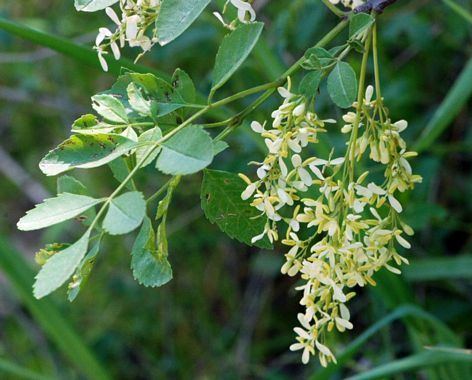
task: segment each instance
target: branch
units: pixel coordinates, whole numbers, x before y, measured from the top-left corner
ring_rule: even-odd
[[[342,18],[346,16],[345,12],[344,12],[339,9],[333,4],[328,0],[321,0],[324,4],[331,12],[337,16]]]
[[[23,167],[19,164],[0,146],[0,172],[12,182],[17,185],[18,189],[22,192],[34,203],[40,203],[49,196],[49,193],[40,183],[35,181]]]
[[[377,13],[382,13],[385,9],[386,8],[396,2],[398,0],[369,0],[364,3],[365,4],[359,6],[352,11],[355,13],[371,13],[369,12],[374,11]]]

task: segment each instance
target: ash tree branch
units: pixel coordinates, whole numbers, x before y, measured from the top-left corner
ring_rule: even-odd
[[[362,5],[361,5],[354,9],[353,13],[368,13],[372,11],[374,11],[377,13],[381,13],[389,6],[395,3],[398,0],[368,0],[367,2]]]

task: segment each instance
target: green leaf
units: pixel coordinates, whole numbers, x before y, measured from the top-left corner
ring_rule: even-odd
[[[357,80],[355,72],[349,64],[345,62],[338,62],[328,77],[328,93],[335,104],[341,108],[349,108],[355,100],[357,95]]]
[[[115,125],[109,124],[104,122],[100,122],[95,115],[90,114],[86,114],[75,120],[73,124],[71,129],[73,133],[86,134],[100,134],[109,133],[113,132],[116,127]]]
[[[453,333],[439,320],[433,315],[413,305],[407,305],[398,307],[390,313],[381,319],[377,321],[360,335],[353,340],[346,346],[342,352],[337,355],[337,364],[332,363],[327,367],[321,368],[313,374],[310,380],[328,380],[334,377],[333,375],[339,370],[345,367],[346,365],[357,353],[362,351],[369,339],[378,335],[380,331],[398,319],[403,319],[406,324],[414,317],[422,327],[429,326],[438,332],[442,331],[445,336]],[[453,339],[449,343],[456,343]],[[442,330],[447,329],[446,332]]]
[[[159,203],[157,208],[156,215],[156,220],[163,219],[164,223],[166,218],[170,204],[172,200],[173,194],[180,182],[181,178],[180,176],[175,176],[169,180],[167,189],[166,194]],[[167,250],[163,251],[167,253]]]
[[[64,175],[57,179],[57,194],[66,193],[76,194],[81,195],[87,195],[87,189],[80,181],[73,177],[68,175]],[[81,223],[87,226],[91,224],[97,214],[94,208],[91,208],[79,216]]]
[[[142,223],[146,210],[146,203],[144,200],[142,193],[135,191],[126,193],[112,200],[107,213],[103,221],[103,227],[110,235],[119,235],[128,233],[134,230]]]
[[[176,92],[180,94],[181,98],[188,103],[194,103],[196,99],[196,89],[194,84],[192,80],[188,74],[184,71],[178,68],[174,73],[171,82],[173,87]]]
[[[157,118],[165,116],[177,110],[186,106],[186,103],[179,92],[175,90],[171,84],[162,79],[151,74],[142,74],[130,72],[120,76],[110,90],[105,92],[106,95],[119,98],[130,118],[143,116],[140,113],[135,111],[132,103],[136,99],[130,99],[129,86],[132,84],[141,94],[143,98],[151,101],[150,106],[150,113]],[[134,95],[132,91],[130,95]]]
[[[140,88],[134,83],[130,83],[127,88],[128,101],[132,109],[142,116],[151,116],[151,101],[144,98]]]
[[[113,122],[123,124],[128,124],[129,122],[127,114],[124,106],[118,99],[113,96],[105,94],[100,94],[92,97],[92,106],[96,112],[107,120]]]
[[[156,21],[157,36],[159,44],[162,46],[167,44],[175,39],[179,36],[190,26],[209,4],[211,0],[194,0],[190,1],[186,0],[162,0],[158,17]]]
[[[61,193],[57,197],[48,199],[31,210],[22,218],[20,220],[17,225],[18,229],[25,231],[29,231],[36,230],[51,226],[60,223],[78,216],[94,206],[102,202],[103,200],[91,198],[86,196],[66,193]]]
[[[198,126],[189,126],[176,134],[167,141],[163,143],[162,151],[157,160],[156,167],[165,174],[178,175],[185,175],[195,173],[210,165],[213,159],[213,142],[208,133]]]
[[[206,216],[212,223],[216,223],[222,231],[232,238],[249,245],[254,245],[259,247],[268,249],[272,248],[272,244],[265,238],[253,244],[251,242],[253,237],[260,234],[264,229],[267,219],[259,216],[258,210],[251,206],[249,202],[241,199],[241,194],[245,190],[246,186],[244,182],[238,175],[222,171],[210,170],[205,170],[202,186],[201,195],[201,204]]]
[[[304,69],[309,70],[320,70],[324,69],[333,63],[335,59],[332,53],[321,47],[312,47],[307,50],[304,55],[305,60],[303,61],[301,65]]]
[[[349,30],[349,37],[351,38],[359,36],[359,34],[363,32],[368,28],[375,22],[374,18],[370,15],[366,13],[357,13],[359,14],[354,14],[350,17]]]
[[[425,351],[381,365],[378,367],[365,371],[358,375],[356,375],[346,378],[346,380],[362,380],[385,379],[390,379],[395,378],[395,375],[406,373],[424,368],[433,367],[443,364],[449,365],[456,362],[463,362],[472,363],[472,355],[469,350],[458,349],[456,348],[430,347]]]
[[[170,264],[165,255],[159,255],[156,248],[155,235],[150,219],[146,217],[132,249],[132,257],[131,266],[134,278],[142,285],[149,287],[156,287],[161,286],[169,282],[173,276]]]
[[[125,178],[126,179],[130,172],[130,170],[127,163],[127,159],[123,157],[120,157],[108,163],[108,165],[112,172],[113,176],[119,183],[124,182]],[[126,187],[130,190],[135,190],[134,186],[133,185],[134,183],[132,178],[126,185]]]
[[[74,2],[75,8],[79,11],[89,12],[93,12],[104,9],[118,2],[120,0],[75,0]]]
[[[256,44],[260,36],[263,29],[263,23],[257,22],[258,23],[245,24],[241,25],[223,39],[216,57],[216,60],[213,75],[212,93],[225,84],[234,73],[243,63],[249,55]]]
[[[181,102],[155,102],[153,104],[155,112],[155,116],[158,117],[162,117],[167,115],[186,106],[186,104]]]
[[[157,157],[160,152],[161,147],[156,147],[152,145],[143,146],[136,149],[136,161],[140,162],[146,157],[147,157],[141,166],[144,167],[152,163]],[[140,144],[148,142],[149,143],[154,143],[158,141],[162,138],[162,132],[159,127],[155,127],[143,133],[139,136],[138,143]]]
[[[74,272],[87,252],[90,230],[88,230],[78,241],[62,251],[59,252],[52,256],[41,269],[37,275],[36,280],[33,286],[33,293],[36,298],[39,299],[49,294],[58,288],[66,282]]]
[[[57,194],[66,193],[76,194],[81,195],[86,195],[86,188],[80,181],[73,177],[68,175],[63,175],[57,179]]]
[[[467,254],[449,257],[433,257],[425,259],[420,259],[412,261],[409,265],[402,269],[402,273],[407,280],[417,282],[464,279],[472,279],[472,255]]]
[[[361,40],[357,39],[352,39],[348,41],[348,45],[349,45],[351,49],[361,54],[363,54],[365,50],[364,44],[363,44]]]
[[[93,168],[101,166],[110,162],[126,153],[137,145],[137,143],[123,136],[112,134],[99,134],[95,135],[74,135],[70,138],[62,143],[55,149],[49,152],[40,162],[39,167],[44,174],[50,176],[59,174],[74,168]]]
[[[67,293],[68,301],[73,302],[76,298],[80,291],[87,281],[93,268],[97,255],[98,255],[101,241],[101,235],[98,240],[93,246],[82,260],[75,272],[73,280],[69,285]]]
[[[304,76],[300,84],[299,89],[299,93],[309,99],[316,96],[323,76],[323,71],[313,71]]]
[[[72,129],[82,130],[83,129],[90,129],[96,126],[99,122],[98,118],[95,115],[91,114],[85,114],[80,117],[73,122]]]
[[[430,148],[437,140],[457,116],[467,103],[472,96],[472,58],[470,58],[451,88],[442,103],[438,106],[434,107],[436,110],[432,118],[424,129],[421,135],[413,148],[416,151],[421,152]]]
[[[213,152],[214,156],[216,156],[220,153],[226,150],[229,146],[225,141],[214,141],[213,144]]]

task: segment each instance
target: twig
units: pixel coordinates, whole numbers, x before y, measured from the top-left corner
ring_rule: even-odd
[[[0,172],[4,174],[9,180],[17,185],[18,189],[22,191],[28,198],[28,199],[34,203],[39,203],[49,196],[49,192],[38,182],[35,181],[7,152],[0,146]]]
[[[398,0],[368,0],[367,2],[359,6],[353,10],[353,13],[371,13],[369,12],[374,11],[377,13],[382,13],[385,9],[386,8],[396,2]]]
[[[84,107],[78,106],[70,102],[67,102],[64,96],[60,97],[50,97],[42,96],[40,97],[36,96],[30,92],[24,91],[20,89],[8,87],[0,85],[0,99],[10,102],[25,103],[33,103],[40,106],[50,109],[63,112],[65,109],[72,114],[81,114],[85,113],[86,109]]]

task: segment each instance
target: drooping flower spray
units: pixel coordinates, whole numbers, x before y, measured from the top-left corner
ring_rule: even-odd
[[[279,92],[284,100],[281,106],[272,113],[272,128],[266,128],[254,121],[251,127],[264,138],[269,153],[262,163],[257,163],[257,180],[253,181],[241,174],[248,186],[242,195],[268,219],[264,232],[253,240],[262,239],[266,234],[271,242],[278,240],[283,227],[286,231],[281,243],[287,247],[286,260],[280,271],[284,274],[300,277],[304,284],[296,288],[302,293],[300,302],[304,310],[297,316],[301,326],[294,329],[297,337],[290,350],[302,350],[302,361],[307,364],[311,355],[317,355],[323,367],[336,359],[326,343],[326,334],[335,329],[341,332],[353,328],[347,302],[355,296],[355,287],[375,284],[374,274],[383,267],[394,273],[401,273],[397,266],[409,262],[396,251],[398,245],[408,249],[410,245],[405,236],[413,234],[413,229],[401,221],[402,206],[398,199],[398,193],[412,189],[422,178],[414,174],[408,160],[417,154],[408,150],[401,134],[407,127],[406,120],[392,121],[381,97],[376,46],[376,26],[374,25],[365,38],[358,99],[341,119],[341,131],[347,138],[345,151],[341,155],[333,150],[327,157],[311,154],[316,151],[317,135],[324,132],[331,133],[335,127],[332,120],[322,120],[310,108],[312,103],[303,96],[292,93],[290,80],[287,88],[280,88]],[[367,63],[373,39],[374,44],[375,87],[365,85]],[[368,160],[383,167],[383,179],[376,182],[371,174],[361,168],[369,165]]]

